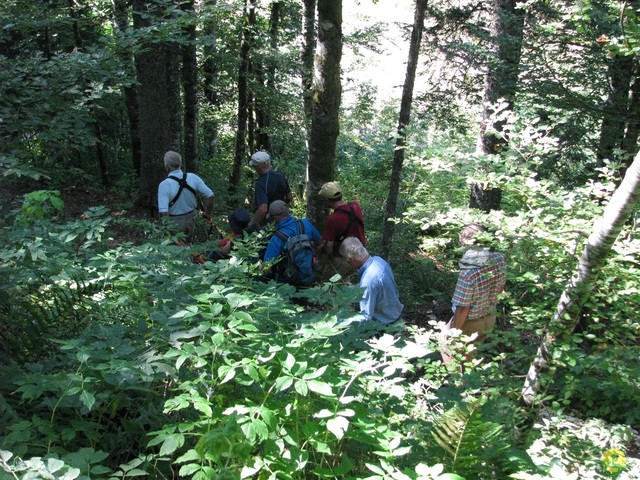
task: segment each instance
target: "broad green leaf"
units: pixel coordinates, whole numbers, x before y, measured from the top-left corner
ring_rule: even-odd
[[[328,366],[326,365],[314,371],[306,373],[301,377],[306,380],[310,380],[315,379],[323,375],[326,370],[327,370]]]
[[[315,418],[326,418],[333,417],[334,415],[334,413],[327,409],[324,409],[319,412],[315,414],[314,415]]]
[[[344,417],[338,416],[327,421],[327,428],[330,432],[334,434],[338,440],[342,439],[349,425],[349,421]]]
[[[185,440],[185,436],[179,433],[175,433],[167,436],[167,437],[162,444],[159,454],[160,456],[169,455],[176,451],[176,450],[184,445]]]
[[[308,382],[307,381],[309,390],[322,395],[330,396],[334,396],[334,394],[331,387],[328,383],[322,382],[316,380],[312,380]]]
[[[188,465],[183,465],[179,470],[179,474],[181,478],[183,478],[189,476],[193,474],[201,469],[201,466],[197,464],[186,464]]]
[[[309,389],[306,381],[302,380],[296,380],[294,384],[295,389],[299,394],[303,396],[307,396],[308,395],[308,391]]]
[[[86,390],[83,390],[80,396],[80,400],[87,408],[90,411],[95,403],[95,396]]]
[[[289,376],[283,376],[278,378],[275,380],[276,391],[279,392],[289,389],[292,385],[294,380],[293,377]]]
[[[288,371],[291,371],[293,367],[295,364],[295,358],[292,354],[288,352],[287,355],[284,365]]]
[[[207,399],[201,398],[197,398],[194,402],[194,408],[199,411],[206,415],[209,419],[212,415],[212,409],[210,404]]]

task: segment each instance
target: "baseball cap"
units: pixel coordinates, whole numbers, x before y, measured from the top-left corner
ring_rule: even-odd
[[[231,213],[227,217],[232,231],[237,234],[241,232],[248,225],[251,218],[249,214],[245,209],[241,208],[237,208]]]
[[[289,215],[290,211],[288,205],[284,201],[280,200],[276,200],[270,204],[268,212],[271,217],[278,216],[285,214]]]
[[[267,162],[271,159],[270,155],[266,152],[262,151],[258,151],[252,155],[249,164],[251,166],[253,166],[257,164],[263,164]]]
[[[319,195],[320,195],[329,200],[335,200],[341,197],[342,192],[340,187],[337,183],[333,182],[327,182],[320,188]]]

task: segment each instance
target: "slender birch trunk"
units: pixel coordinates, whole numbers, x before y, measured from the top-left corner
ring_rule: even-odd
[[[622,228],[629,218],[640,198],[640,155],[637,155],[627,171],[623,180],[611,198],[602,215],[595,225],[582,254],[576,272],[563,291],[555,313],[550,323],[548,332],[541,344],[527,374],[522,392],[523,401],[529,406],[533,405],[541,389],[541,377],[543,372],[549,368],[551,361],[554,344],[558,341],[562,342],[572,331],[579,319],[580,310],[588,299],[590,290],[608,257],[610,251]]]

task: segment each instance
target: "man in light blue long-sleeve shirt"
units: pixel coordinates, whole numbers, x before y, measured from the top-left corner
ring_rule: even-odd
[[[340,247],[340,254],[353,266],[357,269],[360,278],[359,287],[365,288],[360,304],[360,315],[352,320],[361,321],[375,320],[386,325],[392,324],[401,318],[405,306],[399,301],[399,293],[391,267],[382,257],[370,256],[367,250],[356,237],[346,237]]]

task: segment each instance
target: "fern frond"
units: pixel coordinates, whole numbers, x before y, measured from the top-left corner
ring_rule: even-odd
[[[498,440],[502,432],[502,425],[486,421],[481,413],[484,399],[480,398],[471,403],[459,405],[444,413],[439,421],[435,424],[431,433],[435,441],[446,453],[444,459],[453,471],[467,474],[476,472],[488,463],[492,463],[493,458],[508,449],[508,444],[502,444]]]

